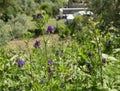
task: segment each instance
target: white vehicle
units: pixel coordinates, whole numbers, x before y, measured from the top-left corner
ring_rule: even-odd
[[[68,14],[66,18],[67,23],[68,22],[74,19],[76,17],[74,16],[83,15],[89,16],[93,15],[93,12],[89,11],[77,11],[79,12],[75,12],[74,14]]]
[[[69,13],[74,12],[80,11],[87,10],[87,8],[60,8],[59,11],[59,15],[62,20],[62,17],[67,14],[71,14]]]

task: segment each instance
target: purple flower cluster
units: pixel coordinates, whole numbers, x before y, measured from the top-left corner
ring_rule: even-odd
[[[49,33],[54,33],[54,27],[52,26],[48,26],[47,30],[46,31],[47,35]]]
[[[43,18],[42,14],[38,13],[40,14],[37,14],[36,18],[37,16],[37,19],[42,18]]]
[[[37,39],[33,46],[36,48],[39,48],[40,46],[40,41],[37,41]]]
[[[18,60],[18,67],[20,67],[24,65],[25,65],[25,61],[23,60]]]

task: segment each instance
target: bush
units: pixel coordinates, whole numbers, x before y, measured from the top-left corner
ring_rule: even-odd
[[[52,9],[53,3],[51,2],[44,2],[42,3],[41,4],[41,9],[45,11],[46,11],[47,14],[51,16],[52,16],[52,12],[53,14]]]
[[[57,29],[59,29],[59,36],[62,38],[66,38],[70,36],[71,32],[71,30],[69,28],[65,27],[66,28],[61,27]]]
[[[11,26],[5,23],[3,22],[5,21],[0,20],[0,45],[6,44],[9,40],[11,40],[10,32],[11,30]]]
[[[71,31],[71,35],[72,35],[83,30],[82,28],[86,26],[88,26],[89,23],[88,20],[90,17],[86,16],[76,16],[74,19],[74,20],[69,23],[68,22],[68,27]]]
[[[94,15],[99,22],[100,20],[101,25],[105,27],[105,31],[106,30],[111,26],[109,26],[112,21],[114,26],[119,28],[120,21],[119,23],[120,19],[120,14],[119,16],[120,7],[119,9],[120,5],[120,1],[118,0],[112,1],[114,0],[105,1],[107,0],[90,0],[90,8],[94,13]]]
[[[32,18],[27,16],[23,14],[21,15],[22,14],[18,14],[17,17],[14,17],[10,20],[9,20],[7,24],[9,24],[11,27],[11,31],[12,29],[11,34],[11,35],[13,39],[16,38],[23,38],[24,36],[24,32],[25,34],[28,30],[32,30],[33,29],[34,31],[35,27],[36,29],[35,24],[32,20]]]
[[[60,0],[58,1],[54,0],[56,1],[52,0],[48,1],[50,0],[47,1],[49,2],[46,1],[41,3],[41,9],[46,11],[46,12],[49,16],[54,17],[59,14],[59,8],[63,7],[67,5],[67,2],[64,0]]]

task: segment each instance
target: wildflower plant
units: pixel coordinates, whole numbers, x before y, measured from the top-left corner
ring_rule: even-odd
[[[35,32],[36,36],[43,35],[45,31],[45,27],[44,27],[46,22],[48,21],[48,16],[47,15],[42,13],[38,13],[37,15],[36,13],[36,19],[35,17],[36,24],[36,28]]]
[[[90,19],[89,24],[90,25],[84,26],[83,25],[81,32],[73,32],[77,34],[71,36],[71,41],[69,38],[65,40],[58,40],[54,42],[53,43],[52,34],[49,33],[53,33],[54,27],[50,26],[46,27],[46,30],[48,30],[48,34],[46,35],[42,35],[43,39],[34,41],[32,44],[29,44],[29,39],[28,37],[26,42],[25,40],[26,45],[24,50],[18,47],[14,50],[12,50],[6,47],[7,46],[0,47],[0,79],[0,90],[3,91],[36,91],[90,91],[110,91],[114,90],[114,89],[119,91],[119,82],[120,84],[119,75],[120,74],[119,69],[120,63],[118,59],[120,59],[119,54],[119,47],[114,45],[114,41],[111,39],[115,37],[111,37],[107,35],[103,37],[98,27],[98,23]],[[107,45],[112,45],[112,48],[118,48],[113,52],[105,49]],[[40,13],[39,15],[38,13],[38,19],[41,20],[44,16],[42,18]],[[80,34],[80,36],[77,35]],[[108,53],[110,54],[105,54]]]
[[[36,18],[39,19],[43,18],[43,16],[40,12],[39,14],[37,14]]]
[[[38,41],[36,40],[33,46],[36,48],[39,48],[40,46],[40,41]]]
[[[25,65],[25,61],[23,60],[18,60],[18,67],[24,66]]]
[[[54,33],[54,27],[52,26],[48,26],[47,30],[46,31],[47,35],[49,33]]]

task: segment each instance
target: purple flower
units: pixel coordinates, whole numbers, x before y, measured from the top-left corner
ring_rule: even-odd
[[[43,18],[42,14],[37,14],[37,18]]]
[[[86,54],[90,57],[93,55],[91,54],[93,53],[89,52]]]
[[[106,58],[102,58],[102,63],[106,63]]]
[[[37,39],[33,46],[36,48],[39,48],[40,46],[40,41],[37,41]]]
[[[18,67],[20,67],[24,65],[25,65],[25,61],[21,60],[18,60]]]
[[[50,33],[48,32],[53,33],[54,33],[54,27],[52,26],[48,26],[47,31],[46,29],[46,33]]]
[[[110,40],[108,40],[107,43],[108,46],[111,46],[112,45],[112,41]]]
[[[48,61],[48,65],[53,65],[54,63],[54,61],[49,59]]]
[[[86,64],[86,65],[88,69],[91,69],[92,67],[93,66],[89,63]]]

